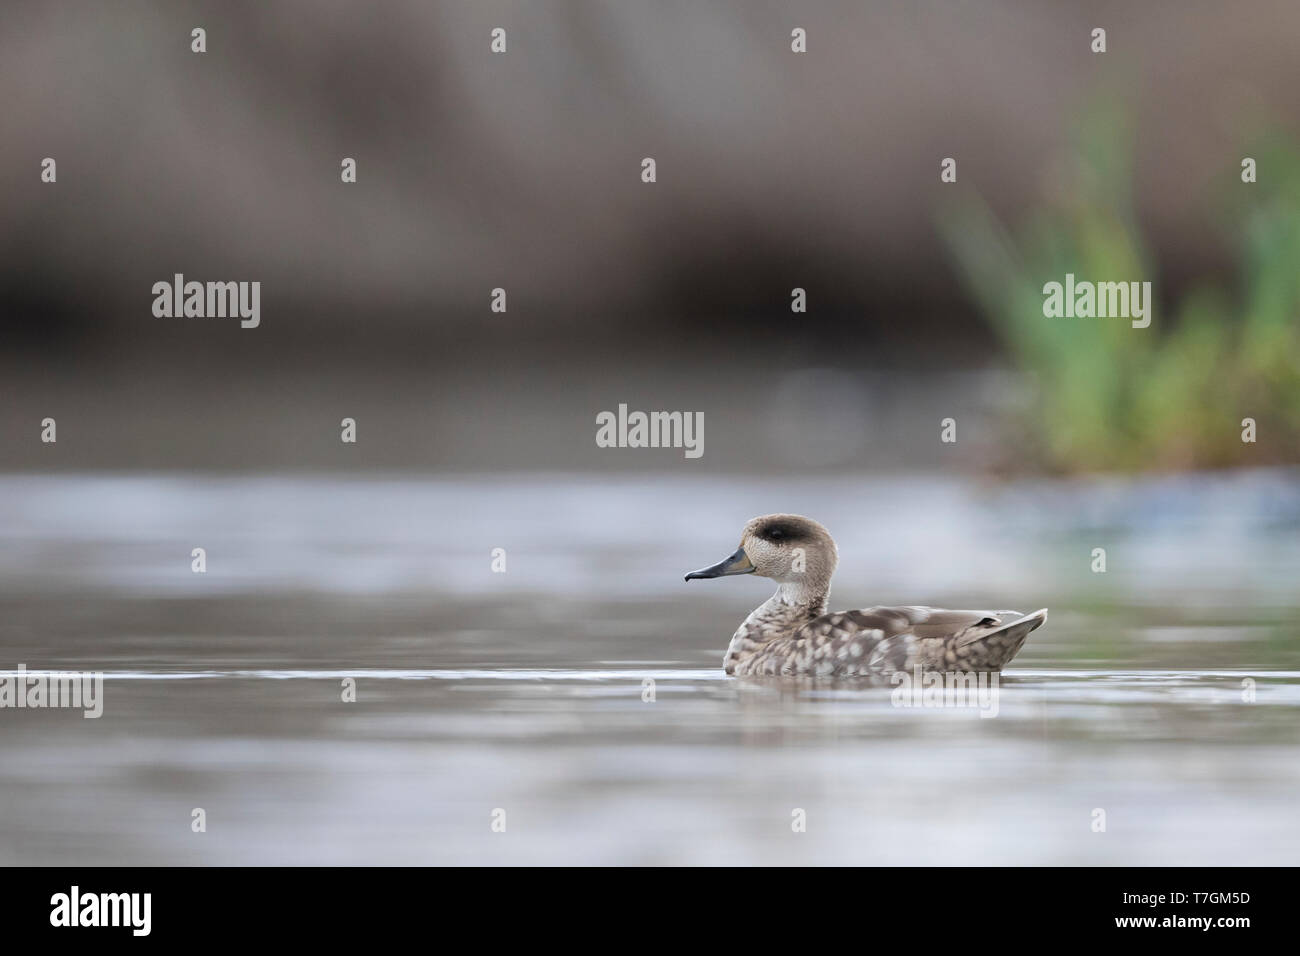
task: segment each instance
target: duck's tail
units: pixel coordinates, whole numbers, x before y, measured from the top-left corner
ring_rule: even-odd
[[[986,631],[976,632],[960,640],[959,644],[965,646],[969,655],[974,650],[973,656],[982,657],[989,668],[1000,670],[1018,653],[1029,633],[1043,624],[1048,617],[1048,610],[1043,608]],[[982,650],[983,655],[974,649],[976,645]]]
[[[1001,627],[993,633],[1013,631],[1026,635],[1047,621],[1048,613],[1048,608],[1043,608],[1024,616]]]

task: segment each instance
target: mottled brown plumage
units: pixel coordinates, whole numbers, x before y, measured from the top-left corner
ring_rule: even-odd
[[[778,581],[777,592],[748,616],[732,638],[723,662],[726,673],[738,676],[760,675],[829,678],[886,678],[897,671],[998,672],[1017,654],[1029,633],[1047,620],[1046,608],[1025,616],[1013,611],[948,610],[919,606],[880,607],[826,614],[830,581],[837,563],[836,544],[823,526],[803,516],[782,514],[754,518],[743,530],[740,549],[721,563],[686,575],[686,580],[752,573]]]

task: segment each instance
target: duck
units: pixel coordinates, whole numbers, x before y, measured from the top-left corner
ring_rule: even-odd
[[[1028,634],[1047,621],[1047,608],[1026,615],[1016,611],[953,610],[924,606],[879,606],[833,613],[827,612],[830,583],[839,559],[836,544],[824,525],[797,514],[770,514],[751,519],[743,529],[738,550],[717,564],[685,574],[685,581],[751,574],[778,582],[774,595],[751,612],[732,637],[722,663],[727,676],[785,676],[827,679],[860,678],[888,680],[897,673],[931,672],[1000,673],[1021,649]]]

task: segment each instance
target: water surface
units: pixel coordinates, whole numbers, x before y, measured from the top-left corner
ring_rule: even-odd
[[[459,863],[1292,864],[1300,860],[1300,659],[1294,582],[1300,569],[1300,491],[1288,472],[1181,480],[990,485],[929,479],[595,479],[552,475],[509,478],[188,478],[164,476],[13,476],[0,478],[0,666],[104,671],[105,715],[94,721],[70,711],[0,710],[0,862],[11,864]],[[833,606],[902,603],[1053,609],[1002,680],[992,719],[971,708],[899,708],[889,687],[728,680],[718,666],[729,632],[768,589],[753,578],[683,584],[680,573],[728,554],[746,517],[773,509],[809,512],[831,526],[842,548]],[[192,573],[190,550],[205,547],[209,571]],[[1091,571],[1093,548],[1107,549],[1107,572]],[[206,810],[207,833],[191,832],[193,808]],[[506,548],[506,573],[490,570],[495,547]],[[342,701],[345,678],[355,680],[356,702]],[[505,810],[505,833],[492,831],[495,810]]]

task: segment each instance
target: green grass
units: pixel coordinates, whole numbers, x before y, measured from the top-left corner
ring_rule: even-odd
[[[1222,177],[1225,235],[1234,251],[1235,279],[1226,287],[1205,283],[1174,303],[1161,294],[1154,255],[1136,223],[1131,198],[1131,129],[1116,108],[1100,107],[1083,122],[1068,199],[1034,210],[1013,234],[978,197],[968,195],[940,216],[940,227],[974,299],[1005,344],[1008,355],[1035,385],[1034,400],[1014,425],[1028,436],[1024,465],[1061,472],[1166,470],[1290,462],[1300,459],[1300,156],[1293,143],[1260,139],[1248,153],[1258,161],[1258,183],[1242,184],[1240,167],[1225,167]],[[1067,272],[1088,281],[1152,281],[1154,303],[1151,327],[1138,330],[1123,318],[1051,318],[1043,316],[1043,283],[1063,280]],[[1257,443],[1242,442],[1242,418],[1257,421]]]

